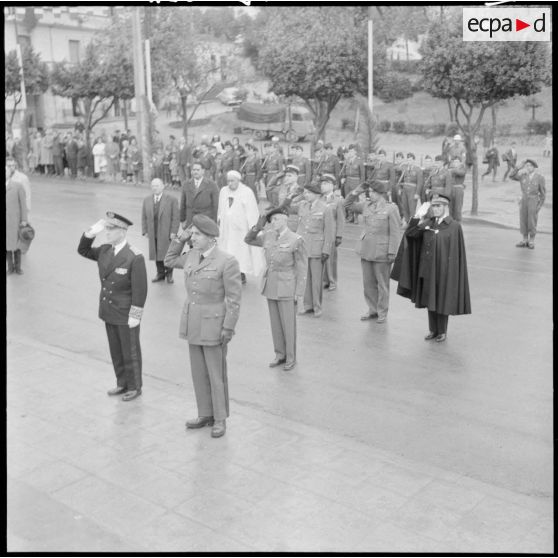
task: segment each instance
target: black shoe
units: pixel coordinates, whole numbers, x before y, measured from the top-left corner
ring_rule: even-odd
[[[377,313],[369,313],[362,315],[360,318],[361,321],[365,321],[370,320],[379,316],[378,315]]]
[[[447,334],[443,333],[437,336],[435,340],[437,342],[444,342],[446,339],[446,335]]]
[[[423,338],[426,340],[431,340],[437,337],[438,335],[437,333],[429,332],[429,334]]]
[[[152,280],[153,283],[163,281],[165,280],[165,276],[163,275],[157,274]]]
[[[141,389],[137,389],[139,390],[132,390],[128,391],[122,396],[122,400],[125,401],[130,401],[134,399],[135,399],[141,395]]]
[[[226,431],[226,424],[225,420],[221,420],[219,421],[215,421],[214,425],[212,428],[211,433],[211,437],[216,438],[224,436]]]
[[[241,273],[241,280],[242,284],[246,284],[246,275],[243,273]]]
[[[286,362],[286,358],[276,358],[271,362],[269,363],[269,367],[271,368],[276,367]]]
[[[286,371],[290,370],[294,368],[296,364],[296,361],[289,361],[291,362],[286,362],[283,367],[283,370],[287,370]]]
[[[201,428],[205,426],[214,426],[214,417],[198,417],[198,418],[186,421],[186,428],[190,429],[194,429]]]

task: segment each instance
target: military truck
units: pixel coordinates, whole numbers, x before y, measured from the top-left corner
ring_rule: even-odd
[[[242,133],[251,133],[257,140],[263,140],[275,135],[282,136],[288,142],[301,141],[314,134],[315,130],[311,113],[306,107],[289,104],[289,105],[276,103],[270,104],[246,102],[238,106],[237,115]]]

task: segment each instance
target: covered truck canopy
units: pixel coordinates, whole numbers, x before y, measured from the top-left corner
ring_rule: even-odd
[[[239,120],[256,123],[269,123],[284,122],[286,119],[286,106],[279,104],[246,103],[245,103],[239,106],[237,114]]]

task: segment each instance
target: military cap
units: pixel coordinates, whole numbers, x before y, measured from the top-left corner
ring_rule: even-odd
[[[532,159],[527,159],[526,158],[525,163],[530,163],[536,168],[538,168],[538,164]]]
[[[403,152],[397,152],[395,155],[396,159],[397,157],[404,158],[405,156]]]
[[[271,222],[271,217],[276,214],[280,214],[287,215],[288,217],[288,212],[286,207],[284,206],[279,206],[277,207],[273,207],[269,210],[267,211],[265,215],[267,222]]]
[[[214,237],[219,237],[219,227],[216,222],[209,217],[203,214],[196,214],[193,218],[192,222],[195,227],[203,234],[207,236]]]
[[[304,187],[307,190],[314,193],[319,194],[321,195],[322,191],[321,193],[320,185],[312,182]]]
[[[299,144],[293,144],[292,146],[291,144],[291,149],[303,150],[303,147]]]
[[[414,159],[416,158],[414,153],[410,152],[407,153],[407,158],[411,158]]]
[[[386,185],[380,181],[376,180],[373,180],[370,184],[366,183],[364,185],[372,190],[377,193],[381,194],[385,194],[387,191]]]
[[[111,211],[107,211],[106,214],[107,219],[105,225],[106,227],[113,228],[115,227],[118,228],[126,229],[134,224],[128,219],[118,214]]]
[[[320,180],[322,182],[328,182],[334,185],[335,186],[337,182],[335,178],[332,174],[326,173],[325,173],[321,175]]]
[[[287,165],[285,171],[287,173],[296,173],[297,175],[300,173],[300,169],[297,166],[293,165]]]
[[[354,149],[356,150],[357,148],[357,144],[349,144],[348,148],[349,150]]]
[[[446,196],[442,194],[434,194],[431,199],[431,204],[440,204],[449,205],[450,201],[450,199]]]
[[[453,140],[456,141],[462,141],[462,138],[460,134],[456,134],[455,136],[454,134]]]

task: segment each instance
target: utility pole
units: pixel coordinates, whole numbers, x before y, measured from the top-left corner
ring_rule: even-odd
[[[373,114],[373,30],[372,9],[371,5],[368,10],[369,11],[368,26],[368,104],[371,115]]]
[[[150,181],[151,153],[150,155],[151,148],[149,134],[149,128],[146,118],[146,108],[147,104],[146,99],[143,51],[143,47],[141,35],[140,10],[140,5],[133,8],[132,21],[133,43],[134,84],[136,104],[136,112],[137,134],[139,141],[142,154],[143,174],[143,179],[146,183]]]

